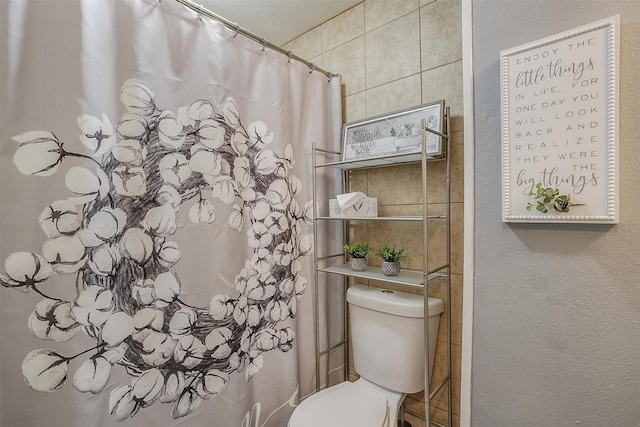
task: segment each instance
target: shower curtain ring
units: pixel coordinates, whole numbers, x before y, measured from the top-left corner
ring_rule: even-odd
[[[330,83],[332,79],[335,75],[333,73],[329,73],[328,76],[328,82]]]
[[[312,61],[310,64],[311,69],[309,73],[310,73],[310,74],[314,72],[316,68],[315,64]]]
[[[203,19],[203,6],[201,3],[199,9],[198,19],[201,20]]]
[[[293,54],[291,50],[290,49],[287,53],[288,59],[289,57],[288,62],[290,63],[293,57]]]
[[[238,23],[235,23],[235,34],[233,35],[234,39],[239,33],[240,29],[240,27]]]
[[[266,51],[267,45],[267,43],[265,39],[266,38],[262,38],[261,43],[262,41],[262,51]]]

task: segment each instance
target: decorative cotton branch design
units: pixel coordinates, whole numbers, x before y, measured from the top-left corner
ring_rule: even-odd
[[[28,320],[29,329],[40,339],[61,342],[71,340],[81,331],[97,341],[95,346],[70,357],[48,349],[31,350],[21,367],[27,384],[36,391],[55,391],[66,383],[71,359],[87,357],[73,375],[73,386],[81,392],[100,393],[108,386],[111,369],[121,365],[132,378],[131,383],[115,388],[110,394],[109,411],[119,421],[135,416],[140,409],[158,402],[173,404],[172,418],[180,418],[195,410],[202,401],[224,391],[232,372],[244,372],[247,381],[263,368],[262,352],[291,349],[295,336],[292,329],[277,324],[296,315],[296,303],[308,284],[302,274],[300,258],[310,254],[313,235],[306,233],[311,203],[301,206],[294,197],[301,192],[301,181],[289,173],[294,163],[292,146],[288,144],[282,156],[267,148],[275,136],[261,120],[244,127],[236,102],[230,97],[219,110],[203,99],[173,111],[158,109],[153,90],[139,79],[125,81],[119,95],[128,111],[114,127],[106,114],[99,118],[86,115],[79,116],[80,139],[92,156],[69,152],[52,132],[29,131],[12,138],[19,144],[13,160],[22,174],[50,177],[68,157],[91,159],[92,167],[74,166],[69,169],[64,182],[73,196],[50,203],[37,219],[47,238],[41,253],[17,252],[7,257],[1,285],[26,292],[33,291],[43,296]],[[171,269],[181,258],[180,248],[170,237],[177,232],[176,215],[184,207],[193,223],[219,223],[214,200],[232,206],[232,212],[226,220],[231,229],[245,233],[253,254],[235,278],[236,295],[214,295],[208,307],[194,307],[181,301],[181,281]],[[73,300],[55,298],[56,291],[43,285],[52,275],[70,275],[69,284],[78,290]]]

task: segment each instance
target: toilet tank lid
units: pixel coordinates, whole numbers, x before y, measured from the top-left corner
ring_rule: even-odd
[[[423,296],[385,289],[360,285],[351,286],[347,291],[347,301],[352,304],[365,308],[404,317],[424,317],[424,301]],[[444,304],[442,300],[433,297],[429,297],[429,316],[437,315],[443,312],[444,308]]]

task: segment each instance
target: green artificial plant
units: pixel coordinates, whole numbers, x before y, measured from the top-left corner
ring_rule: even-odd
[[[548,213],[551,208],[552,208],[558,212],[564,213],[569,212],[570,207],[584,205],[579,203],[572,203],[570,195],[560,195],[559,190],[551,187],[544,188],[542,183],[537,183],[535,189],[536,189],[535,193],[533,190],[528,193],[529,196],[533,196],[536,202],[536,205],[530,202],[527,203],[526,211],[531,211],[535,205],[536,210],[542,213]]]
[[[360,241],[356,241],[349,245],[344,245],[344,252],[353,258],[366,258],[370,250],[368,243]]]
[[[385,261],[390,262],[409,262],[410,258],[405,254],[405,248],[397,248],[394,246],[390,246],[388,243],[384,242],[377,250],[375,255]]]

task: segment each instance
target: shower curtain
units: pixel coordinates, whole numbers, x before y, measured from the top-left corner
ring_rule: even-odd
[[[1,2],[0,110],[0,426],[149,426],[284,427],[298,400],[314,391],[315,360],[313,311],[311,144],[335,150],[340,136],[340,79],[328,77],[263,46],[172,0],[94,0],[40,1],[13,0]],[[323,321],[340,318],[341,291],[323,289]],[[342,361],[323,362],[323,384],[330,371],[342,375]],[[338,326],[322,326],[323,341],[341,340]],[[322,237],[323,245],[340,244],[329,235]]]

